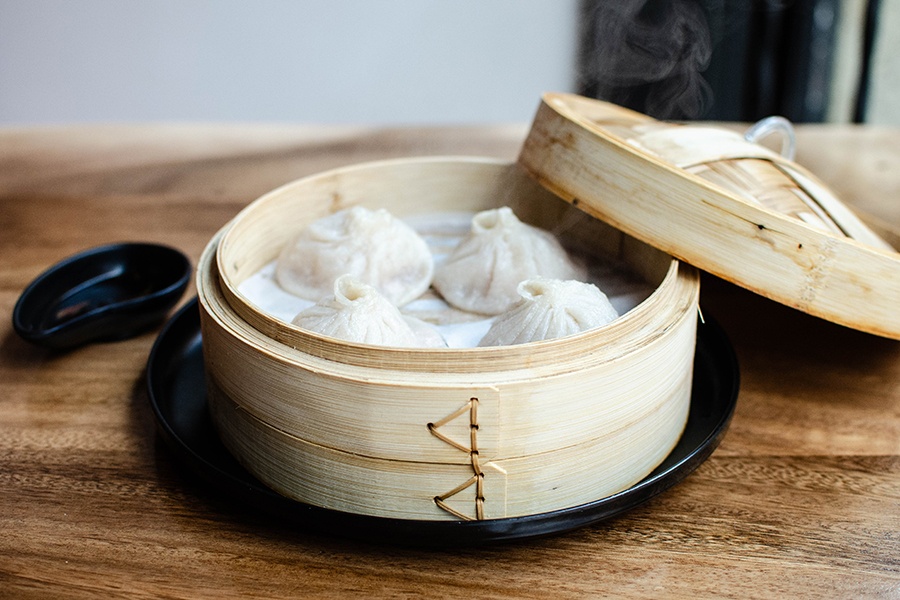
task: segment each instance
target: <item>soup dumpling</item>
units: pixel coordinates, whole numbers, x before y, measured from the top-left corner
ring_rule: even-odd
[[[518,286],[519,302],[507,312],[498,317],[480,342],[478,346],[495,346],[519,344],[567,336],[607,324],[618,317],[617,312],[603,292],[593,284],[571,281],[540,279],[525,280]]]
[[[509,207],[482,211],[473,217],[469,234],[460,242],[435,272],[433,285],[448,303],[463,310],[490,315],[499,314],[511,308],[519,299],[516,288],[524,280],[539,277],[558,279],[584,279],[585,273],[570,258],[559,242],[550,232],[521,222]]]
[[[429,288],[434,270],[434,261],[427,244],[413,229],[384,209],[372,210],[357,206],[334,213],[313,222],[293,238],[283,249],[276,263],[276,280],[283,289],[299,297],[314,301],[331,292],[335,279],[344,274],[351,274],[363,282],[375,287],[393,304],[401,306],[417,298]]]
[[[320,300],[317,304],[300,311],[293,320],[293,324],[307,330],[350,342],[395,347],[446,347],[445,342],[436,329],[423,321],[402,315],[398,309],[373,287],[364,283],[350,275],[343,275],[333,283],[333,295]]]

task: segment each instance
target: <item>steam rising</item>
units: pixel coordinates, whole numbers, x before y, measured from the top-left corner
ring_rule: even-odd
[[[588,94],[640,110],[659,119],[687,119],[699,117],[711,100],[711,89],[701,74],[709,64],[712,51],[710,32],[702,3],[698,0],[603,0],[585,3],[585,16],[589,21],[583,57],[583,73],[592,84]]]

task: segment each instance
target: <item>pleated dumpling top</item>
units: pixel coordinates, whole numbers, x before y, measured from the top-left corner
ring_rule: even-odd
[[[479,346],[495,346],[519,344],[567,336],[607,324],[618,317],[617,312],[603,292],[593,284],[570,280],[533,279],[522,282],[518,287],[520,301],[507,312],[499,316],[481,341]]]
[[[511,308],[519,299],[517,288],[522,281],[538,277],[558,279],[584,279],[585,273],[571,259],[560,243],[550,232],[521,222],[509,207],[482,211],[473,217],[470,232],[455,248],[444,263],[436,269],[433,285],[448,303],[462,310],[489,315],[499,314]]]
[[[315,305],[302,310],[291,323],[307,330],[350,342],[393,347],[444,347],[445,343],[436,329],[421,320],[402,315],[398,309],[374,288],[349,275],[343,275],[334,282],[333,296],[324,298]]]

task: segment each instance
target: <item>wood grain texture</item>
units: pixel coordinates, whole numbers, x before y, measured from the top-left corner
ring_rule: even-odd
[[[92,126],[0,131],[0,310],[5,316],[0,327],[0,598],[87,598],[488,597],[895,598],[900,596],[900,343],[842,328],[758,297],[715,278],[703,277],[702,310],[722,323],[735,346],[742,369],[742,389],[733,423],[720,449],[683,483],[619,519],[556,537],[485,548],[425,551],[358,543],[290,528],[219,496],[182,470],[157,435],[144,388],[143,369],[156,333],[60,354],[29,346],[12,332],[9,316],[20,292],[35,275],[58,259],[98,243],[138,239],[172,244],[196,260],[213,233],[253,198],[297,176],[368,159],[431,154],[482,154],[514,159],[527,127],[369,130],[287,126]],[[849,201],[900,230],[900,214],[893,190],[900,189],[900,132],[880,129],[800,127],[797,157]]]

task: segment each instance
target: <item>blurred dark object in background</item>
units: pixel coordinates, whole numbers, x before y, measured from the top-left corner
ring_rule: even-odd
[[[770,115],[781,115],[795,122],[821,122],[827,120],[833,63],[842,1],[838,0],[585,0],[582,5],[582,25],[579,73],[581,94],[614,102],[662,119],[702,119],[752,122]],[[860,84],[856,92],[854,121],[864,121],[868,70],[879,0],[868,0],[860,59]]]

